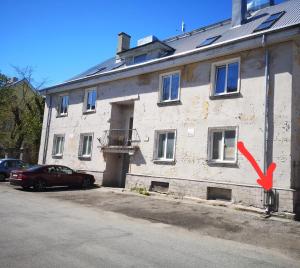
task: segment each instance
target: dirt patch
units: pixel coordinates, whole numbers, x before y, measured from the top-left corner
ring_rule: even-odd
[[[200,234],[246,243],[276,250],[289,255],[300,260],[300,223],[291,221],[281,221],[272,219],[265,219],[258,215],[222,207],[211,206],[204,204],[194,204],[165,199],[154,197],[150,197],[128,193],[120,193],[110,192],[100,189],[101,190],[77,191],[55,191],[40,193],[48,197],[69,201],[98,210],[104,210],[123,214],[131,217],[178,226]]]

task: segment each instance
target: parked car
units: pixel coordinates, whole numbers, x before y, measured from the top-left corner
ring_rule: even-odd
[[[26,163],[21,160],[17,159],[10,158],[6,158],[4,159],[0,159],[0,181],[5,181],[7,177],[8,178],[9,178],[11,171],[16,170],[27,168],[29,167],[29,164]]]
[[[94,176],[89,174],[76,172],[69,168],[69,167],[57,165],[46,165],[42,166],[35,166],[28,169],[22,170],[12,171],[10,178],[10,185],[20,186],[24,189],[28,189],[32,187],[37,191],[43,191],[46,187],[57,186],[73,186],[85,188],[92,186],[95,182]]]

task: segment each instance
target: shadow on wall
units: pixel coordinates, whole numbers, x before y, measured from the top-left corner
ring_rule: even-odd
[[[139,150],[138,149],[132,157],[131,160],[131,164],[134,164],[138,166],[145,165],[146,163],[146,161],[141,151]]]
[[[296,191],[295,193],[294,191],[294,199],[295,201],[294,206],[295,220],[300,221],[300,191]]]

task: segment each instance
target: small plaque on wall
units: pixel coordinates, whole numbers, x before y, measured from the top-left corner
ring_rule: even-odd
[[[188,137],[194,137],[195,133],[195,129],[193,128],[188,128],[187,134],[188,132]]]

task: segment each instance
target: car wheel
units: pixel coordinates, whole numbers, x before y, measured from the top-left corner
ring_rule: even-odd
[[[0,181],[5,181],[5,175],[4,174],[0,174]]]
[[[33,187],[35,191],[40,191],[38,192],[45,190],[46,186],[46,184],[43,180],[39,179],[36,183],[35,181],[34,187]]]
[[[84,178],[82,182],[82,188],[85,189],[89,188],[91,185],[91,180],[88,178]]]

